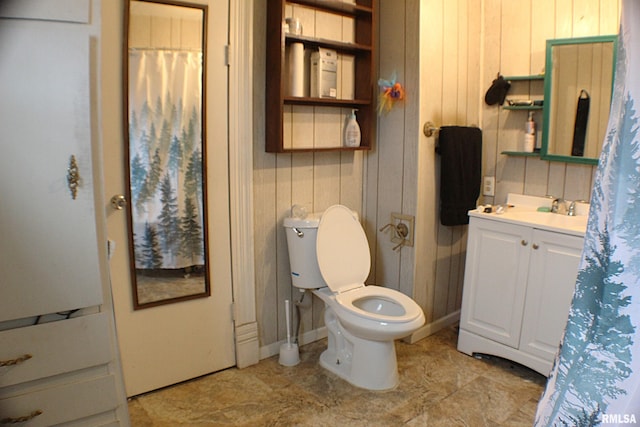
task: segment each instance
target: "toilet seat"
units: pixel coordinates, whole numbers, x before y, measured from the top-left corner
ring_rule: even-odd
[[[335,205],[330,207],[323,213],[318,226],[316,245],[317,260],[322,277],[332,291],[337,294],[363,286],[366,279],[369,274],[371,263],[368,242],[363,229],[356,217],[350,209],[341,205]]]
[[[336,205],[329,208],[323,213],[318,228],[316,246],[317,258],[320,272],[324,280],[335,296],[336,301],[343,308],[360,317],[380,322],[397,323],[404,323],[412,321],[422,315],[422,311],[415,301],[399,291],[379,286],[365,286],[364,282],[369,274],[371,264],[369,246],[363,229],[353,212],[345,206]],[[398,314],[387,315],[374,311],[368,311],[358,307],[357,303],[368,300],[374,304],[374,299],[379,299],[378,303],[383,305],[385,301],[397,305]]]
[[[345,308],[362,317],[368,319],[391,323],[404,323],[409,322],[419,317],[423,312],[416,302],[401,292],[396,290],[378,286],[369,285],[335,295],[336,301]],[[372,300],[375,299],[385,300],[397,305],[403,312],[396,315],[388,315],[364,310],[355,305],[360,300],[366,299]]]

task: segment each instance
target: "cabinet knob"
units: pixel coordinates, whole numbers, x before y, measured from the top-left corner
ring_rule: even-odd
[[[528,245],[528,241],[523,239],[522,241],[521,239],[521,244],[522,246],[526,246]]]
[[[539,248],[539,245],[534,243],[532,246],[533,249],[536,250]]]

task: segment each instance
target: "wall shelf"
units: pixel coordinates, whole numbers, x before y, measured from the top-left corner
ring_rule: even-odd
[[[349,107],[358,108],[361,106],[367,106],[370,104],[370,100],[346,99],[321,98],[297,97],[285,96],[283,99],[284,104],[289,105],[298,105],[323,106],[349,108]]]
[[[515,106],[507,105],[502,107],[505,110],[542,110],[544,106],[538,105],[530,105],[520,106],[522,105]]]
[[[323,47],[333,49],[341,53],[349,53],[353,54],[370,53],[372,49],[372,45],[366,45],[354,43],[346,43],[332,40],[310,37],[299,35],[285,34],[285,41],[287,45],[291,43],[298,42],[304,43],[306,48],[312,48]]]
[[[374,133],[374,126],[376,114],[375,77],[376,25],[376,10],[373,0],[356,0],[355,4],[332,0],[268,0],[267,5],[267,31],[266,48],[269,61],[266,70],[265,129],[265,151],[274,153],[320,151],[350,151],[371,149]],[[354,75],[346,80],[353,80],[353,88],[348,90],[348,97],[354,99],[297,97],[288,95],[287,58],[288,46],[293,43],[303,43],[305,50],[312,50],[321,47],[335,50],[339,54],[349,58],[349,63]],[[342,128],[346,114],[344,110],[354,108],[358,110],[357,117],[361,132],[361,142],[359,147],[342,147],[341,137],[336,138],[335,145],[331,140],[328,147],[309,148],[315,141],[300,141],[285,131],[285,116],[290,118],[293,123],[299,117],[310,114],[314,117],[318,114],[315,110],[301,112],[298,106],[319,107],[329,108],[329,112],[324,111],[320,114],[333,116],[332,120],[333,126]],[[291,7],[303,7],[308,10],[304,14],[314,13],[342,18],[344,22],[352,22],[353,36],[342,40],[327,39],[327,34],[333,34],[323,27],[325,37],[316,37],[304,34],[304,21],[302,35],[291,34],[284,31],[283,23]],[[303,132],[305,138],[313,138],[312,134]],[[317,27],[314,34],[322,34]],[[289,139],[284,143],[285,134]]]
[[[351,15],[355,16],[359,14],[372,15],[373,13],[373,9],[370,3],[367,6],[366,2],[357,2],[358,4],[347,3],[339,1],[325,0],[290,0],[289,3],[301,5],[316,8],[323,10],[332,11],[336,13]]]
[[[505,80],[510,81],[523,81],[540,80],[544,80],[545,75],[543,74],[539,74],[535,75],[531,75],[513,76],[508,76],[504,77]]]
[[[539,157],[541,152],[537,151],[532,152],[514,151],[502,151],[501,154],[509,156],[518,157]]]

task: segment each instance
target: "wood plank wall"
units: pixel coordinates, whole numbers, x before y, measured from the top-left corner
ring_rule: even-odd
[[[523,140],[526,112],[502,110],[484,103],[484,94],[499,71],[504,75],[526,75],[539,73],[544,69],[546,39],[618,33],[620,0],[466,0],[450,1],[432,0],[420,2],[420,100],[411,107],[420,109],[420,126],[427,120],[437,124],[480,125],[483,130],[483,175],[496,176],[496,197],[480,199],[485,203],[503,203],[508,192],[537,195],[551,194],[569,199],[588,199],[595,167],[552,163],[532,158],[517,158],[500,155],[502,151],[517,150]],[[442,227],[438,222],[439,161],[432,151],[437,139],[420,136],[417,189],[405,188],[405,198],[416,191],[418,245],[415,250],[414,282],[413,297],[425,310],[428,331],[433,331],[455,318],[460,306],[466,245],[466,227]],[[512,88],[518,93],[529,95],[543,94],[543,84],[538,82]],[[407,23],[416,15],[416,9],[407,11]],[[406,1],[407,8],[414,9],[416,2]],[[404,58],[412,58],[413,52],[407,51]],[[381,131],[379,145],[383,144]]]
[[[265,57],[264,37],[267,0],[256,0],[254,5],[256,30],[254,66],[255,110],[255,138],[253,146],[254,166],[254,228],[257,314],[262,357],[277,354],[277,342],[286,338],[284,303],[286,299],[297,301],[302,295],[291,287],[289,260],[283,221],[290,213],[291,206],[295,204],[304,206],[308,212],[320,212],[334,204],[342,204],[362,214],[364,152],[308,152],[279,154],[265,153],[264,133],[265,83],[265,70],[271,59]],[[342,133],[342,121],[347,111],[325,113],[326,109],[316,107],[318,115],[313,113],[314,107],[295,107],[301,110],[306,109],[312,111],[296,123],[287,112],[286,121],[291,127],[285,134],[287,139],[305,139],[313,146],[320,146],[325,139],[332,138],[339,146]],[[316,14],[300,6],[287,7],[291,14],[301,17],[303,22],[303,34],[334,39],[336,34],[352,32],[352,26],[343,19],[333,20],[325,14]],[[324,305],[316,298],[307,293],[303,304],[301,334],[311,333],[310,339],[314,339],[314,331],[323,325]],[[342,94],[350,92],[347,86],[354,84],[351,78],[339,78]],[[301,146],[293,140],[290,146]],[[341,69],[350,68],[343,63]],[[305,120],[309,122],[308,126],[303,125]]]
[[[484,32],[482,79],[482,87],[487,89],[498,71],[505,75],[524,75],[540,73],[545,67],[545,43],[547,39],[613,34],[618,32],[620,8],[620,0],[527,0],[523,1],[485,0],[483,24]],[[596,167],[543,161],[535,158],[520,158],[501,155],[502,151],[520,149],[524,135],[524,123],[527,117],[527,112],[503,110],[483,104],[482,114],[485,146],[483,170],[485,175],[496,176],[496,198],[485,198],[486,203],[503,203],[508,192],[537,195],[551,195],[572,200],[589,198]],[[518,83],[514,89],[524,95],[534,97],[544,90],[539,82],[530,84]],[[536,114],[536,120],[541,128],[541,114]]]
[[[503,202],[508,192],[538,195],[550,194],[571,199],[588,199],[594,167],[507,157],[499,152],[517,149],[527,113],[502,111],[484,104],[484,94],[499,71],[504,75],[534,74],[543,68],[545,39],[617,33],[621,0],[409,0],[379,1],[379,77],[389,79],[394,73],[407,90],[406,102],[378,119],[377,140],[370,153],[320,153],[268,154],[264,152],[264,71],[269,61],[264,56],[264,39],[259,36],[264,30],[267,0],[255,0],[255,92],[254,189],[257,309],[263,356],[275,354],[276,343],[285,338],[283,303],[286,298],[300,298],[290,287],[288,256],[282,222],[292,204],[302,204],[312,211],[320,211],[335,203],[342,203],[361,213],[372,251],[372,272],[367,282],[397,289],[411,296],[421,305],[427,318],[426,334],[455,320],[460,306],[466,246],[466,226],[446,227],[440,225],[438,212],[439,160],[435,154],[436,139],[422,135],[423,122],[431,121],[438,125],[479,125],[483,130],[483,175],[496,176],[496,197],[483,199],[485,203]],[[378,230],[389,221],[392,212],[414,215],[416,219],[415,247],[393,252],[389,236]],[[303,333],[322,326],[322,305],[316,302],[303,310]],[[526,86],[525,92],[543,90]]]
[[[453,321],[460,306],[466,242],[466,226],[446,227],[439,224],[439,159],[435,153],[436,137],[427,138],[422,131],[423,122],[430,121],[437,125],[480,125],[480,82],[478,76],[480,60],[480,27],[481,1],[437,0],[429,1],[407,0],[398,2],[380,2],[380,60],[380,76],[385,77],[394,72],[407,89],[407,98],[404,105],[379,118],[378,149],[367,157],[367,212],[375,212],[375,223],[368,228],[370,236],[387,221],[392,211],[416,216],[415,246],[394,253],[387,237],[378,233],[375,256],[376,275],[372,281],[397,289],[413,297],[423,309],[427,319],[426,334],[432,332],[449,319]]]

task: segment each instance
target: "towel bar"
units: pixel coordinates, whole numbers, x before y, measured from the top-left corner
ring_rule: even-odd
[[[433,136],[435,132],[439,131],[439,127],[435,126],[436,125],[432,122],[428,121],[424,123],[423,128],[423,132],[425,136],[429,137]]]
[[[434,134],[440,130],[440,127],[436,126],[433,122],[428,121],[424,123],[423,128],[423,132],[425,136],[429,137],[434,136]],[[468,127],[473,127],[477,128],[478,126],[475,124],[473,124]]]

